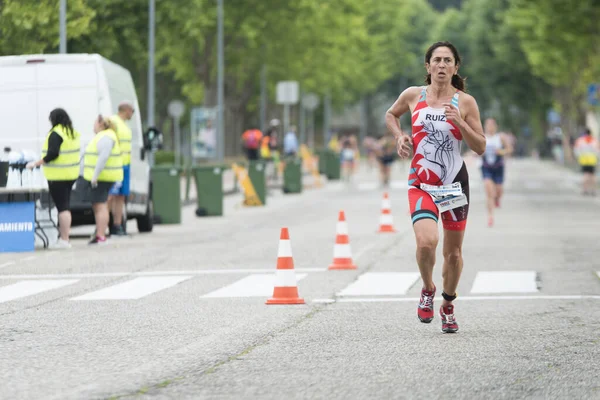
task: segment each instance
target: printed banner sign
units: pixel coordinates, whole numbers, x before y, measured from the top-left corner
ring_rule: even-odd
[[[217,144],[220,138],[217,138],[216,123],[217,108],[210,108],[196,107],[191,110],[191,131],[192,157],[200,159],[213,159],[217,157]]]
[[[16,203],[0,203],[0,252],[29,252],[34,251],[35,241],[35,204],[32,202],[20,202]]]

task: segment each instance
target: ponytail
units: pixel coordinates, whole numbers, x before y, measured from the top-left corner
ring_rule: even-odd
[[[452,80],[451,82],[452,86],[461,91],[466,92],[466,79],[462,77],[458,74],[452,76]]]

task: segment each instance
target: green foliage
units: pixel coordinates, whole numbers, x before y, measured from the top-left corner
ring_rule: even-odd
[[[59,2],[55,0],[2,0],[0,4],[0,55],[35,54],[58,50],[59,42]],[[69,0],[67,27],[70,38],[78,38],[86,33],[91,21],[95,15],[95,10],[87,5],[85,0]]]
[[[500,116],[501,122],[515,130],[535,118],[540,120],[553,100],[563,109],[569,108],[568,101],[580,99],[588,82],[595,80],[600,72],[600,5],[596,0],[466,0],[441,1],[424,0],[293,0],[225,0],[225,97],[230,122],[226,123],[229,143],[238,144],[242,122],[258,112],[260,68],[267,66],[269,99],[274,102],[276,81],[299,80],[302,90],[324,95],[330,93],[337,108],[379,93],[394,97],[407,86],[423,84],[424,52],[434,41],[449,40],[457,46],[462,57],[461,75],[466,76],[469,92],[475,96],[484,115]],[[183,98],[188,106],[216,104],[217,60],[217,12],[215,0],[171,0],[156,2],[157,125],[169,126],[166,107],[171,98]],[[146,102],[148,0],[68,0],[68,52],[98,53],[128,68],[133,75],[142,109]],[[59,39],[58,0],[0,0],[0,55],[57,52]]]

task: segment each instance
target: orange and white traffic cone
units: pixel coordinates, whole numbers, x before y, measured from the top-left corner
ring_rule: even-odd
[[[382,212],[380,218],[380,222],[379,233],[391,233],[396,232],[393,226],[393,217],[391,211],[391,202],[389,198],[387,191],[384,195],[382,202]]]
[[[350,270],[357,269],[357,266],[353,263],[350,244],[349,242],[348,229],[344,211],[340,211],[339,214],[336,230],[336,238],[334,248],[334,256],[333,263],[329,266],[328,270]]]
[[[292,255],[291,244],[289,237],[289,233],[287,228],[282,228],[279,241],[277,265],[275,285],[272,298],[268,299],[266,304],[304,304],[305,300],[299,297],[293,259]]]

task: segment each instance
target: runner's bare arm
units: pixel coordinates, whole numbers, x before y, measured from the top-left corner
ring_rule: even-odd
[[[506,156],[512,154],[514,150],[511,145],[510,141],[508,139],[505,135],[501,135],[501,140],[503,144],[503,149],[499,149],[499,155]]]
[[[394,103],[387,111],[385,117],[386,125],[389,131],[397,138],[403,135],[398,119],[404,114],[410,111],[411,104],[414,104],[421,89],[418,87],[409,87],[403,91]]]
[[[466,94],[462,94],[460,108],[464,117],[456,115],[453,119],[449,114],[449,119],[454,120],[460,130],[464,140],[470,149],[479,155],[484,153],[486,145],[486,140],[481,122],[480,114],[477,103],[473,97]],[[451,108],[456,111],[455,107],[448,103],[444,105]]]

